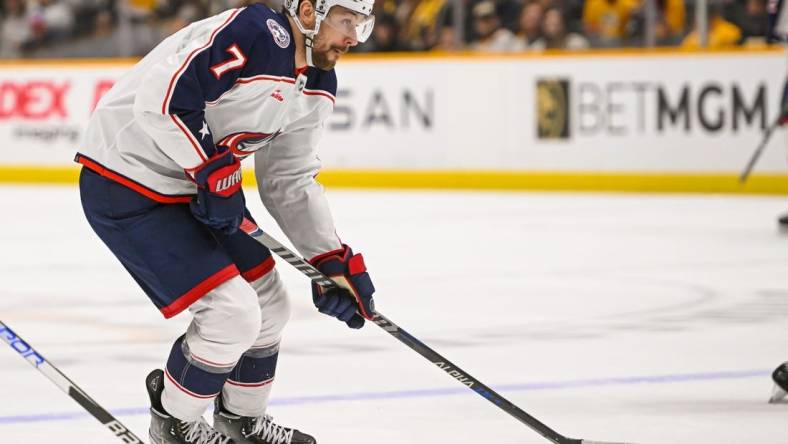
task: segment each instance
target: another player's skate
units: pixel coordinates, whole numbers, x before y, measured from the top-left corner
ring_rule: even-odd
[[[780,232],[784,233],[788,233],[788,213],[781,215],[778,219],[778,228]]]
[[[146,385],[151,402],[151,425],[149,430],[150,444],[238,444],[229,437],[213,429],[202,419],[192,422],[182,421],[167,414],[161,403],[161,397],[163,389],[163,371],[158,369],[153,371],[146,377]]]
[[[785,362],[775,369],[772,375],[775,384],[772,395],[769,401],[771,403],[787,402],[786,397],[788,397],[788,362]]]
[[[221,403],[221,395],[217,399],[214,415],[214,425],[215,429],[231,437],[236,444],[316,444],[316,440],[311,436],[294,429],[275,424],[270,416],[254,417],[239,416],[227,411]]]

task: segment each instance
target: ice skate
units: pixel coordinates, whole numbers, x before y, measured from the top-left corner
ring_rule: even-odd
[[[774,386],[772,395],[769,401],[771,403],[784,403],[788,402],[786,398],[788,395],[788,362],[786,362],[777,367],[773,372],[772,377],[775,384]]]
[[[785,233],[788,234],[788,213],[781,215],[778,219],[778,228],[781,233]]]
[[[219,396],[217,400],[214,416],[214,426],[216,430],[232,438],[234,443],[239,444],[316,444],[316,439],[295,429],[285,427],[274,423],[271,417],[267,415],[259,417],[246,417],[233,414],[224,409]]]
[[[202,419],[192,422],[182,421],[167,414],[161,403],[161,396],[163,389],[163,371],[158,369],[151,372],[146,379],[146,386],[151,402],[151,422],[149,434],[151,444],[237,444],[231,438],[213,429]]]

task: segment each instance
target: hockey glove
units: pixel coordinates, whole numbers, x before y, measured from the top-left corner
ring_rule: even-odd
[[[313,258],[310,263],[336,283],[340,288],[325,289],[313,282],[312,286],[313,302],[320,312],[339,319],[344,322],[351,328],[358,329],[364,326],[365,319],[372,320],[375,314],[374,303],[372,296],[375,290],[368,273],[361,254],[354,254],[348,245],[343,245],[342,249],[330,252]]]
[[[244,216],[245,200],[241,187],[241,170],[240,161],[228,150],[211,158],[192,172],[194,179],[198,187],[197,194],[190,204],[190,208],[194,217],[209,227],[229,235],[237,231]]]

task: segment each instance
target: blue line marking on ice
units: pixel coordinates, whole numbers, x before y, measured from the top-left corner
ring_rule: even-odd
[[[636,385],[641,384],[669,384],[686,382],[767,377],[771,376],[771,370],[751,370],[659,375],[605,378],[499,385],[493,387],[496,391],[504,393],[523,391],[556,390],[591,387]],[[351,401],[385,400],[409,398],[423,398],[458,395],[471,395],[475,393],[466,387],[407,390],[380,392],[366,392],[271,399],[269,406],[283,406]],[[0,425],[40,422],[61,421],[82,419],[91,416],[86,412],[75,411],[59,413],[46,413],[12,416],[0,416]],[[110,410],[114,417],[148,415],[148,407],[140,408],[124,408]]]

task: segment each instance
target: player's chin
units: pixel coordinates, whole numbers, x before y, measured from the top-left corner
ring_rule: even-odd
[[[335,50],[331,50],[327,52],[317,55],[313,55],[314,63],[317,68],[328,71],[334,69],[335,66],[340,57],[340,55]]]

